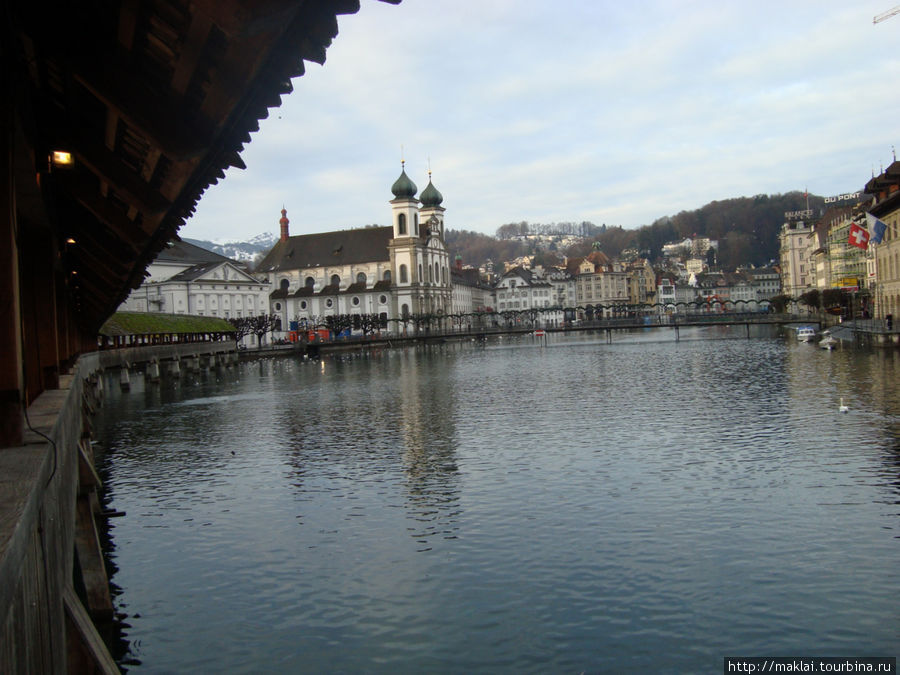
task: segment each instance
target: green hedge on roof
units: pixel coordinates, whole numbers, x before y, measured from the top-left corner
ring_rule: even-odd
[[[226,320],[214,317],[167,314],[128,312],[117,312],[104,323],[100,330],[100,335],[106,336],[178,333],[214,333],[235,332],[234,326]]]

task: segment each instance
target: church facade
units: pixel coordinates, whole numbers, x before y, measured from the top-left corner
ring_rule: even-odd
[[[286,209],[282,210],[280,239],[259,263],[256,270],[258,275],[267,275],[274,289],[270,296],[270,311],[281,321],[282,331],[302,330],[325,324],[328,316],[377,317],[393,332],[412,328],[412,317],[439,317],[448,315],[452,309],[450,261],[445,242],[443,197],[430,180],[417,199],[417,187],[402,168],[400,177],[393,183],[390,204],[392,225],[388,227],[370,227],[306,235],[290,236]]]

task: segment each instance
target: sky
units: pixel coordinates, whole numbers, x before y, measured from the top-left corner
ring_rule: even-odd
[[[358,14],[338,16],[339,33],[327,51],[325,66],[306,62],[306,72],[261,125],[241,155],[248,169],[228,169],[225,180],[207,190],[180,236],[215,241],[243,241],[265,232],[278,233],[281,206],[287,209],[292,236],[390,223],[390,187],[400,174],[401,160],[421,192],[431,179],[444,198],[446,227],[492,234],[505,223],[591,222],[633,229],[716,200],[803,190],[826,197],[859,190],[893,161],[892,147],[900,144],[900,14],[875,24],[872,18],[893,8],[899,0],[650,0],[632,3],[602,0],[407,0],[399,5],[363,0]]]

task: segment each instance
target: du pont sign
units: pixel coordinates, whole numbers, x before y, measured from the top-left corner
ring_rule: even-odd
[[[844,201],[858,201],[862,194],[861,192],[857,192],[853,193],[848,193],[830,197],[826,197],[823,202],[826,204],[836,203]]]

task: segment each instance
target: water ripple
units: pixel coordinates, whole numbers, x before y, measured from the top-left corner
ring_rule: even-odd
[[[113,387],[98,426],[109,451],[101,462],[112,506],[128,513],[112,523],[120,605],[131,627],[133,669],[147,672],[200,671],[459,672],[708,671],[720,668],[724,654],[887,654],[898,644],[895,561],[900,543],[900,436],[897,361],[892,354],[846,351],[829,353],[777,339],[740,339],[724,331],[690,334],[677,344],[658,332],[619,336],[610,344],[598,339],[554,339],[546,349],[524,339],[493,345],[448,345],[312,364],[277,359],[240,365],[236,372],[144,388],[139,380],[127,395]],[[836,413],[842,396],[852,412]]]

